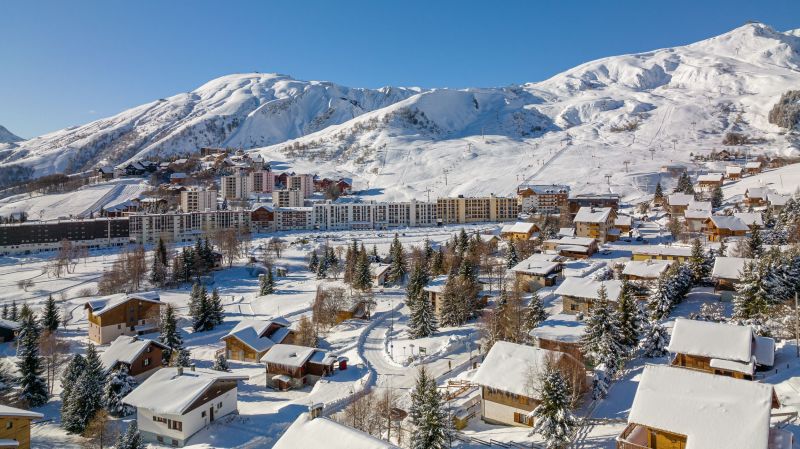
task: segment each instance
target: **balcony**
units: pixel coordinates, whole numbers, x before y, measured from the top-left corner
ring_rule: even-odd
[[[645,427],[631,422],[616,439],[617,443],[617,449],[651,449],[649,442],[649,430]]]

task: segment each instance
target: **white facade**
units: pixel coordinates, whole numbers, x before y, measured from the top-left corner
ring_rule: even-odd
[[[164,214],[133,214],[129,217],[130,221],[130,238],[140,244],[157,242],[159,238],[169,242],[192,242],[201,236],[218,229],[236,229],[244,233],[249,232],[251,223],[251,216],[249,211],[239,209],[235,210],[200,211],[184,213],[175,212]]]
[[[285,188],[289,190],[298,190],[302,192],[305,197],[309,197],[313,194],[314,188],[314,182],[313,175],[309,174],[296,174],[287,176],[287,180]]]
[[[181,210],[184,212],[189,212],[210,210],[212,211],[217,210],[217,191],[213,189],[197,188],[192,188],[181,192]]]
[[[507,425],[529,427],[526,424],[515,421],[515,414],[526,416],[530,411],[520,408],[514,407],[485,399],[481,401],[482,413],[482,417],[486,422]]]
[[[223,199],[231,200],[236,199],[248,199],[252,189],[251,182],[252,180],[248,174],[243,171],[232,175],[222,176],[220,180],[221,188],[221,195]]]
[[[292,190],[282,189],[272,191],[273,201],[273,207],[303,207],[305,196],[303,190]]]
[[[297,230],[308,230],[313,229],[314,221],[313,208],[309,207],[298,207],[294,208],[274,208],[274,227],[276,231]]]
[[[341,201],[320,203],[314,204],[314,226],[321,230],[379,229],[398,227],[436,226],[437,221],[437,205],[433,203],[419,202],[415,200],[407,202],[375,202]]]

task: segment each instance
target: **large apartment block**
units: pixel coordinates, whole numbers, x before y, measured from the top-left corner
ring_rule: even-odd
[[[298,190],[302,192],[305,197],[310,197],[314,191],[314,176],[310,174],[294,174],[292,175],[288,175],[286,179],[286,184],[285,188],[289,190]]]
[[[305,196],[302,190],[296,189],[292,190],[288,189],[282,189],[272,191],[273,201],[273,207],[303,207]]]
[[[313,207],[288,207],[286,208],[274,208],[274,217],[275,223],[274,227],[276,231],[295,230],[308,230],[313,229],[314,220]]]
[[[251,180],[249,174],[244,171],[240,171],[237,173],[221,177],[220,181],[221,187],[221,197],[226,200],[247,199],[252,191]]]
[[[275,184],[275,176],[273,172],[269,170],[254,170],[249,175],[250,191],[258,193],[269,193],[273,192]]]
[[[199,211],[191,212],[173,212],[162,214],[130,214],[130,238],[140,244],[157,242],[160,238],[167,242],[192,242],[203,235],[221,229],[236,229],[243,233],[249,232],[251,224],[251,213],[246,210],[238,209],[234,210]]]
[[[365,202],[341,199],[333,202],[318,203],[314,205],[314,225],[318,230],[385,229],[397,227],[433,226],[437,225],[436,204],[412,200],[408,202]]]
[[[565,185],[538,185],[524,184],[517,187],[517,199],[523,213],[554,214],[560,214],[568,208],[568,203],[570,187]]]
[[[478,222],[492,222],[513,221],[517,219],[519,209],[516,198],[508,198],[491,195],[487,197],[462,197],[464,196],[441,198],[437,198],[437,220],[443,224],[456,224]]]
[[[213,189],[199,188],[190,188],[181,192],[181,210],[185,212],[204,211],[209,210],[213,211],[217,209],[217,191]]]
[[[84,247],[89,249],[114,246],[121,246],[129,242],[129,220],[125,218],[97,218],[89,219],[38,221],[0,225],[0,255],[25,254],[43,251],[52,251],[61,247],[62,241],[66,240],[71,242],[73,246]]]

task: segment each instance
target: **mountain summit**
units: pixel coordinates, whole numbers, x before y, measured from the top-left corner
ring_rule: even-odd
[[[19,142],[23,140],[22,138],[12,133],[6,128],[0,125],[0,144],[6,143],[10,143]]]

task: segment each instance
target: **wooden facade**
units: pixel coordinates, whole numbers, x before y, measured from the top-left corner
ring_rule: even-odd
[[[687,440],[686,436],[663,430],[637,424],[631,422],[617,439],[617,449],[685,449]]]
[[[42,414],[12,407],[0,406],[0,448],[27,449],[31,449],[31,422],[35,419],[39,419],[44,418]],[[4,445],[3,441],[9,442],[9,445]]]
[[[709,241],[717,242],[730,237],[745,237],[747,230],[734,230],[723,228],[718,228],[710,217],[703,222],[703,231]]]
[[[152,325],[150,331],[157,330],[160,317],[160,312],[163,304],[132,297],[108,310],[103,310],[101,314],[95,314],[89,302],[85,307],[88,311],[87,316],[89,327],[89,339],[98,344],[105,344],[109,343],[121,335],[138,335],[137,326]]]
[[[671,362],[671,365],[710,373],[725,376],[732,377],[737,379],[752,380],[752,376],[740,372],[715,368],[710,366],[711,358],[709,357],[691,355],[678,353],[675,356]]]

